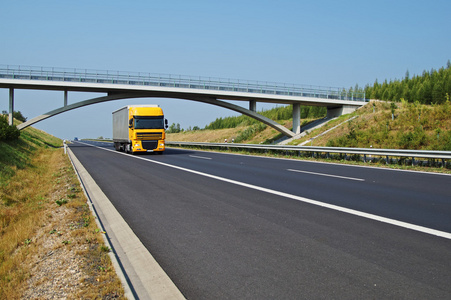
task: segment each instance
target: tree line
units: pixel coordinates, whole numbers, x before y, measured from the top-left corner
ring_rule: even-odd
[[[374,99],[392,101],[396,101],[398,102],[403,99],[411,103],[417,102],[423,104],[439,104],[444,103],[451,93],[451,63],[449,59],[445,68],[444,66],[438,70],[432,69],[429,71],[425,71],[420,75],[411,76],[407,70],[405,76],[402,80],[396,79],[379,83],[377,79],[372,86],[368,85],[363,89],[358,87],[358,84],[353,90],[351,87],[350,91],[365,92],[365,97],[368,99]]]

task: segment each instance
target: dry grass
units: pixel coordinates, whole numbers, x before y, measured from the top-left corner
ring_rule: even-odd
[[[0,189],[0,299],[16,299],[31,298],[46,299],[54,297],[75,299],[88,298],[124,298],[121,284],[113,268],[103,242],[101,234],[87,205],[86,200],[70,162],[61,149],[53,149],[45,146],[46,142],[41,145],[27,141],[32,139],[26,133],[19,145],[26,150],[23,158],[27,165],[18,168],[9,163],[11,171],[9,176],[2,175]]]
[[[238,136],[240,131],[244,130],[247,127],[236,127],[238,128],[233,128],[213,130],[207,130],[189,131],[177,133],[166,134],[166,141],[180,141],[201,142],[211,142],[222,143],[226,139],[230,141]]]
[[[227,139],[228,143],[235,139],[239,136],[241,132],[248,128],[250,126],[239,126],[235,128],[220,129],[212,130],[206,130],[188,131],[177,133],[172,133],[166,134],[166,140],[169,141],[198,142],[223,143]],[[273,128],[267,125],[267,128],[260,132],[259,132],[248,140],[244,141],[244,143],[251,143],[258,144],[266,141],[271,139],[280,134],[280,133]],[[291,120],[287,121],[278,121],[287,128],[291,128],[292,124]]]

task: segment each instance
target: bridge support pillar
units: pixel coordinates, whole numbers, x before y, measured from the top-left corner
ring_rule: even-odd
[[[293,133],[298,134],[300,134],[301,130],[300,123],[300,115],[301,117],[300,110],[300,104],[298,103],[293,103],[293,130],[292,128]]]
[[[66,107],[68,102],[68,92],[66,89],[64,92],[64,107]]]
[[[9,125],[13,125],[13,121],[14,103],[14,90],[15,89],[11,88],[9,90]]]
[[[250,110],[254,112],[256,112],[256,101],[254,100],[250,100],[249,105],[249,110]]]

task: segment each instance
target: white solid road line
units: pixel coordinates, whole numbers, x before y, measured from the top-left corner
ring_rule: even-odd
[[[300,170],[291,169],[287,169],[287,171],[302,173],[317,175],[322,176],[332,177],[336,178],[352,180],[359,181],[365,181],[365,179],[348,177],[335,175],[329,174],[312,172]]]
[[[189,157],[203,159],[210,160],[213,159],[209,157],[205,157],[193,155],[189,155]]]
[[[90,146],[122,155],[126,155],[132,158],[138,159],[184,171],[203,176],[237,185],[284,197],[303,202],[331,209],[342,212],[393,225],[417,231],[424,233],[441,237],[448,239],[451,239],[451,233],[446,232],[433,229],[413,224],[387,218],[347,208],[318,201],[282,192],[237,181],[213,175],[189,169],[165,163],[141,157],[129,155],[122,152],[91,145]]]

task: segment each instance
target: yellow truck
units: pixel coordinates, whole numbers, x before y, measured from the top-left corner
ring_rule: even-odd
[[[117,110],[112,113],[113,119],[113,138],[114,146],[117,151],[124,151],[128,153],[156,152],[162,155],[165,148],[165,130],[168,126],[168,121],[164,117],[163,110],[157,105],[129,105]]]

